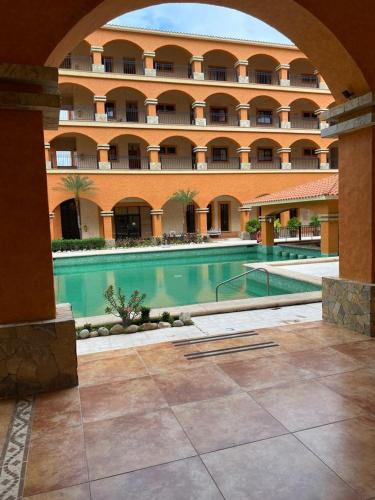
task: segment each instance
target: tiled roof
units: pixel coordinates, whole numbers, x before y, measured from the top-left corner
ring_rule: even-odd
[[[285,202],[311,200],[317,199],[336,198],[338,197],[338,174],[328,176],[320,180],[296,186],[296,187],[258,197],[245,203],[245,205],[258,206]]]

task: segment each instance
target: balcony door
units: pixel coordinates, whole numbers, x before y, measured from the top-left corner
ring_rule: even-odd
[[[116,239],[133,238],[141,238],[141,224],[140,207],[130,207],[128,208],[115,210],[115,229]],[[137,213],[130,213],[135,212]]]
[[[61,221],[62,239],[79,239],[79,232],[77,218],[76,205],[74,200],[70,199],[60,204]]]
[[[221,231],[226,232],[224,231],[229,231],[230,220],[229,209],[230,205],[226,202],[224,203],[220,203],[220,227]]]
[[[138,103],[134,101],[126,101],[126,121],[129,122],[137,122],[139,121],[138,110]]]
[[[129,167],[129,169],[141,169],[141,162],[140,145],[136,143],[129,143],[128,146]]]
[[[195,208],[193,204],[189,204],[186,209],[186,226],[187,233],[194,233],[196,232],[195,219]]]

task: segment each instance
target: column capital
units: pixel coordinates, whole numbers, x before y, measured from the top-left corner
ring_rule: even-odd
[[[290,68],[290,64],[279,64],[279,65],[275,67],[275,71],[280,71],[278,70],[284,69],[289,70]]]
[[[157,105],[158,103],[158,99],[154,98],[146,98],[144,102],[144,103],[146,106],[149,105]]]
[[[291,147],[281,147],[276,150],[277,155],[278,154],[285,153],[291,153]]]
[[[234,64],[234,68],[236,68],[241,65],[242,66],[248,66],[248,60],[237,60]]]
[[[110,145],[108,144],[97,144],[97,149],[98,151],[103,150],[105,150],[109,151],[110,149]]]
[[[103,46],[95,45],[91,45],[90,47],[90,51],[91,53],[95,52],[102,53],[104,52],[104,50]]]
[[[316,110],[315,109],[314,114],[318,116],[328,111],[328,108],[320,108]]]
[[[47,150],[51,149],[51,147],[50,143],[45,143],[44,148]]]
[[[209,208],[196,208],[195,211],[197,213],[209,213]]]
[[[196,107],[206,107],[206,102],[204,101],[194,101],[192,104],[192,109],[194,109]]]
[[[283,112],[290,112],[290,106],[281,106],[276,109],[277,114],[278,113]]]
[[[156,54],[155,53],[154,51],[144,51],[142,56],[143,58],[147,57],[151,57],[154,58]]]
[[[275,218],[274,217],[273,215],[262,216],[262,215],[258,217],[259,222],[273,223]]]
[[[160,150],[160,145],[148,145],[146,149],[147,152],[155,151],[159,152]]]
[[[318,217],[320,222],[337,222],[339,219],[339,215],[338,213],[335,213],[331,214],[319,214]]]
[[[151,211],[150,209],[150,214],[155,216],[159,215],[163,215],[163,209],[152,209]]]
[[[248,206],[240,206],[238,209],[239,212],[250,212],[252,211],[252,207]]]
[[[55,213],[54,212],[50,212],[49,215],[49,219],[51,220],[55,218]]]
[[[236,109],[236,111],[240,110],[241,109],[249,110],[250,108],[250,104],[246,103],[241,103],[237,105],[235,109]]]
[[[102,217],[112,217],[114,216],[114,212],[113,210],[109,210],[107,211],[101,211],[100,214]]]
[[[327,154],[329,153],[329,149],[327,148],[319,148],[315,150],[315,154],[325,153]]]
[[[241,147],[240,147],[236,149],[237,153],[241,153],[242,152],[247,153],[245,152],[250,153],[251,151],[251,147],[245,146]]]
[[[94,98],[94,102],[106,102],[107,98],[106,96],[101,96],[95,95]]]
[[[193,152],[195,153],[200,152],[204,152],[206,153],[208,149],[207,146],[197,146],[193,148]]]
[[[197,61],[198,62],[203,62],[204,60],[203,56],[192,56],[190,59],[190,63]]]

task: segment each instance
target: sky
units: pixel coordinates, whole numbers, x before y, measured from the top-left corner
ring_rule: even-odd
[[[169,4],[162,4],[134,11],[123,15],[113,20],[111,24],[133,27],[138,27],[199,34],[203,34],[246,39],[250,40],[283,43],[292,43],[286,37],[272,27],[253,17],[236,10],[204,4],[171,3]]]

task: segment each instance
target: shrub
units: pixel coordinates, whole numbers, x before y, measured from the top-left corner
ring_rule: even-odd
[[[309,226],[310,224],[310,226],[315,228],[320,227],[320,221],[318,216],[317,215],[313,215],[310,220]]]
[[[142,322],[140,323],[145,323],[150,322],[150,308],[145,306],[142,306],[140,310],[141,316],[140,321]]]
[[[301,225],[301,221],[297,217],[293,217],[289,219],[287,223],[287,227],[290,229],[298,229]]]
[[[85,250],[97,249],[101,249],[105,247],[105,242],[104,238],[89,238],[85,239],[60,239],[52,241],[52,252],[62,251]]]
[[[108,305],[105,310],[105,314],[113,314],[116,316],[120,317],[124,326],[128,326],[132,321],[142,311],[142,304],[145,299],[146,295],[141,293],[137,290],[133,291],[127,303],[126,301],[126,297],[121,288],[118,288],[117,293],[111,284],[104,293],[104,297]]]
[[[278,218],[274,220],[274,228],[277,233],[279,231],[281,227],[281,223],[279,218]]]
[[[164,311],[161,315],[160,317],[160,321],[165,322],[167,322],[171,324],[173,323],[173,318],[169,312],[168,311]]]
[[[246,231],[251,234],[253,234],[257,232],[260,228],[260,224],[258,220],[254,218],[252,219],[250,219],[246,224]]]

